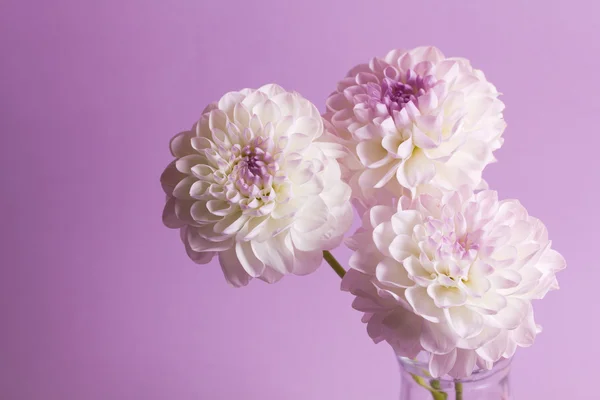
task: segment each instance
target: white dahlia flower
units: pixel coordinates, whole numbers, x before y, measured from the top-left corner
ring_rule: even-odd
[[[482,174],[484,167],[495,160],[492,152],[500,147],[505,124],[502,113],[504,105],[498,98],[499,93],[480,70],[472,68],[468,60],[461,58],[446,58],[436,47],[421,47],[408,51],[392,50],[383,59],[375,58],[368,64],[356,65],[338,85],[327,101],[326,129],[337,141],[346,145],[352,154],[343,161],[344,172],[353,189],[353,196],[367,204],[373,205],[375,192],[388,191],[400,195],[402,186],[415,194],[422,185],[430,184],[449,190],[455,190],[464,184],[483,187]]]
[[[535,324],[531,300],[543,298],[549,290],[558,288],[555,273],[566,266],[563,257],[550,247],[546,228],[538,219],[531,217],[517,200],[498,201],[496,192],[487,190],[475,193],[463,186],[459,191],[443,193],[434,190],[420,195],[413,200],[402,196],[396,207],[374,206],[364,216],[363,225],[349,241],[350,247],[356,250],[350,260],[351,269],[344,278],[342,288],[356,295],[353,306],[364,313],[369,335],[376,341],[388,341],[399,355],[412,358],[422,351],[430,353],[429,365],[432,376],[439,377],[448,374],[456,379],[471,375],[475,365],[489,370],[498,359],[511,357],[517,348],[531,345],[540,328]]]
[[[317,141],[323,133],[322,118],[314,105],[295,92],[287,92],[277,85],[267,85],[255,90],[246,89],[225,94],[217,103],[209,105],[193,128],[174,137],[171,142],[171,151],[175,159],[164,171],[160,181],[168,197],[162,220],[168,227],[179,228],[189,257],[197,263],[205,264],[217,255],[227,281],[234,286],[245,286],[252,277],[272,283],[289,273],[299,275],[311,273],[321,264],[322,251],[337,246],[352,222],[349,186],[340,180],[340,169],[335,157],[340,155],[341,146]]]

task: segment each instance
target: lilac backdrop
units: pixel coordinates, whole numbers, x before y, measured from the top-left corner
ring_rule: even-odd
[[[272,287],[257,281],[242,290],[228,288],[217,265],[196,266],[186,258],[176,232],[162,227],[160,217],[163,198],[157,179],[170,158],[166,145],[172,135],[191,126],[207,102],[230,90],[273,82],[299,91],[322,108],[326,96],[350,67],[393,48],[435,44],[447,54],[469,57],[504,94],[508,126],[505,145],[497,154],[500,162],[489,167],[484,175],[503,198],[516,197],[548,225],[555,247],[567,257],[569,268],[558,276],[562,289],[536,305],[537,319],[545,328],[533,348],[518,351],[512,382],[518,399],[590,398],[597,391],[598,321],[598,188],[600,163],[598,134],[600,49],[596,27],[599,4],[594,1],[400,1],[164,0],[44,1],[6,0],[0,1],[0,182],[1,242],[0,313],[0,398],[9,400],[252,399],[396,399],[399,391],[397,366],[387,345],[372,345],[347,294],[339,292],[339,279],[327,267],[306,278],[291,277]],[[350,252],[340,248],[338,257],[345,262]]]

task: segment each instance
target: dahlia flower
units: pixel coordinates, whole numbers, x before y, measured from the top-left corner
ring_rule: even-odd
[[[421,186],[429,184],[449,190],[455,190],[464,184],[485,187],[481,177],[484,167],[495,160],[492,153],[502,145],[502,135],[505,125],[502,113],[504,105],[498,98],[499,93],[480,70],[472,68],[468,60],[461,58],[446,58],[436,47],[421,47],[408,51],[393,50],[383,58],[374,58],[367,64],[362,64],[351,69],[327,100],[326,129],[333,138],[347,147],[351,154],[343,160],[344,174],[351,184],[354,197],[367,205],[376,203],[377,192],[391,192],[399,196],[403,187],[415,194]]]
[[[498,201],[496,192],[487,190],[476,193],[465,186],[456,191],[446,192],[432,189],[412,199],[401,197],[395,206],[374,206],[364,215],[362,226],[349,241],[349,246],[355,251],[350,260],[351,269],[342,280],[342,288],[356,296],[352,307],[365,313],[368,333],[375,342],[387,340],[400,356],[414,358],[421,352],[428,352],[430,373],[435,377],[449,375],[457,379],[469,376],[476,365],[489,370],[498,359],[512,357],[517,347],[530,347],[541,328],[534,321],[532,300],[543,298],[549,290],[558,288],[555,273],[566,266],[563,257],[551,247],[546,228],[538,219],[531,217],[517,200]]]
[[[162,174],[161,182],[167,197],[162,220],[168,227],[180,229],[181,239],[190,258],[197,263],[206,264],[216,255],[227,280],[232,286],[244,286],[254,277],[272,283],[289,273],[299,275],[311,273],[321,264],[322,251],[337,246],[352,222],[349,186],[340,180],[340,168],[335,158],[343,153],[341,146],[318,141],[323,132],[323,121],[315,106],[295,92],[287,92],[277,85],[267,85],[255,90],[246,89],[225,94],[219,101],[208,106],[192,129],[174,136],[170,145],[174,160]]]

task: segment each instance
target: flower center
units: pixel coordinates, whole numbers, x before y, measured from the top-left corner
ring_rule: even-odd
[[[238,175],[247,183],[252,183],[256,184],[268,178],[275,168],[273,164],[273,157],[259,148],[253,149],[246,145],[242,154],[245,156],[238,162]]]
[[[470,250],[477,250],[479,249],[479,245],[477,239],[468,233],[466,233],[466,234],[457,240],[457,243],[464,252],[468,252]]]
[[[429,89],[435,85],[436,81],[435,77],[431,75],[423,76],[417,74],[411,70],[407,70],[404,77],[401,76],[399,80],[395,80],[390,78],[385,78],[381,84],[380,101],[386,105],[390,114],[394,111],[401,111],[409,102],[413,102],[413,104],[418,105],[418,97],[426,93]]]
[[[279,166],[275,159],[273,142],[271,138],[257,137],[243,147],[236,145],[233,151],[237,155],[237,159],[234,163],[230,178],[235,184],[240,193],[246,196],[256,196],[260,191],[271,187],[275,175],[279,168]]]

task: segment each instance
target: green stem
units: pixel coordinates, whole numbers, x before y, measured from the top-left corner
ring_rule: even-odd
[[[455,395],[456,393],[455,399],[458,400],[463,400],[463,387],[462,382],[458,381],[455,381]]]
[[[427,381],[422,377],[415,374],[410,374],[415,382],[429,391],[430,391],[434,400],[447,400],[447,394],[439,389],[441,389],[440,384],[438,380],[431,380],[430,382],[431,386],[427,384]]]
[[[441,388],[439,380],[431,380],[429,386],[425,379],[415,374],[411,374],[416,383],[430,391],[434,400],[447,400],[448,394],[441,390]],[[323,253],[323,257],[325,260],[332,268],[340,278],[344,278],[346,271],[333,255],[330,251],[325,250]],[[462,393],[460,399],[462,400]],[[456,400],[459,400],[458,396]],[[458,394],[458,388],[457,391]]]
[[[325,260],[332,268],[337,274],[340,278],[343,278],[346,272],[345,270],[332,254],[328,251],[327,250],[323,251],[323,256]]]

